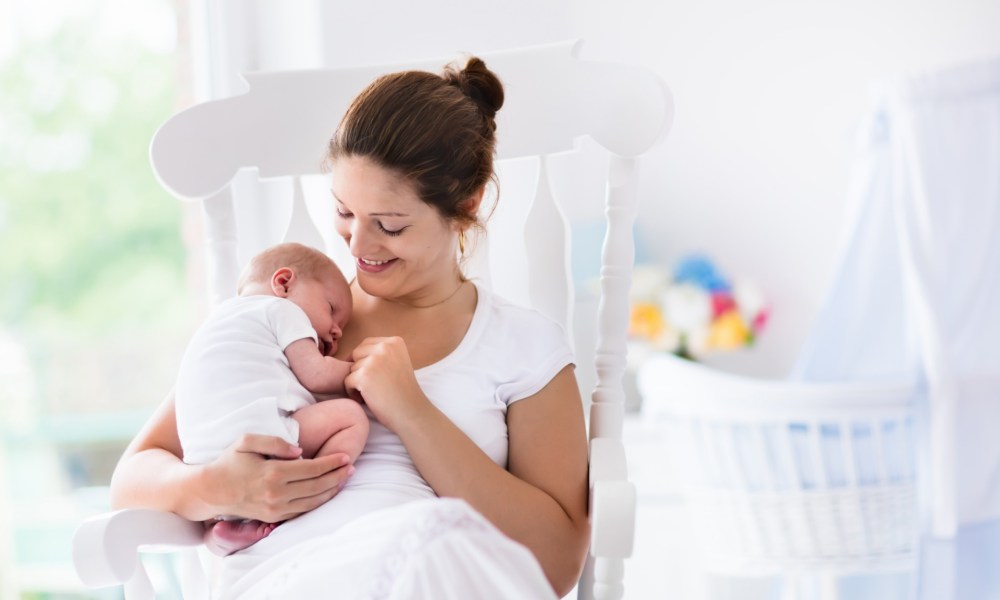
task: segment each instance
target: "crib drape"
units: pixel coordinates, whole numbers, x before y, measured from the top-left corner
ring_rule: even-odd
[[[948,559],[939,554],[922,564],[923,598],[932,587],[936,598],[994,598],[1000,585],[988,564],[1000,560],[1000,374],[1000,59],[973,63],[903,79],[884,86],[863,130],[852,189],[850,225],[831,287],[793,373],[794,379],[817,381],[850,380],[908,380],[918,382],[925,392],[921,445],[927,553],[947,549]],[[964,556],[979,556],[983,569],[956,564]]]

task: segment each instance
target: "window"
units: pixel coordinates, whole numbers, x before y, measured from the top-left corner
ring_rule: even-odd
[[[88,0],[38,3],[30,0],[12,0],[0,6],[0,252],[0,479],[0,599],[96,596],[80,589],[69,562],[72,531],[85,516],[108,509],[106,484],[121,450],[171,386],[179,358],[196,318],[185,241],[196,220],[158,185],[148,164],[148,146],[155,128],[182,104],[188,103],[184,14],[181,0]]]

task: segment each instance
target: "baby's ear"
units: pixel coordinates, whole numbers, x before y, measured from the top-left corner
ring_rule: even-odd
[[[271,289],[276,296],[284,298],[288,296],[290,287],[295,278],[294,271],[286,266],[278,269],[272,274],[271,281]]]

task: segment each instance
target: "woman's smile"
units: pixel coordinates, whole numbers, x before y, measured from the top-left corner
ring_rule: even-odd
[[[397,259],[383,260],[374,260],[363,258],[357,258],[357,268],[367,273],[379,273],[387,269],[396,262]]]

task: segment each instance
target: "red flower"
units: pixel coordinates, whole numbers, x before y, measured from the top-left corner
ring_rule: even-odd
[[[732,294],[728,291],[718,291],[711,294],[712,310],[712,315],[713,319],[717,318],[727,312],[738,308]]]

